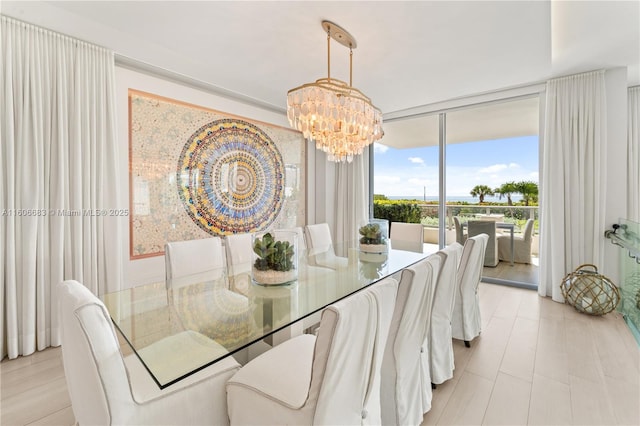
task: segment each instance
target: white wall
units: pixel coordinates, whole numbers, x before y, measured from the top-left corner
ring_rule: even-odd
[[[611,229],[611,225],[618,223],[620,218],[626,217],[626,198],[628,181],[627,180],[626,155],[627,137],[627,71],[626,67],[607,69],[605,76],[607,111],[607,161],[606,204],[605,218],[607,229]],[[608,277],[615,283],[619,283],[620,273],[620,256],[625,253],[619,248],[611,244],[610,240],[605,239],[604,264],[599,266],[600,272]],[[604,239],[604,228],[602,234]]]
[[[263,121],[277,125],[289,127],[286,116],[198,90],[145,74],[121,67],[116,67],[116,79],[117,87],[116,100],[118,107],[118,141],[119,145],[121,198],[119,208],[129,208],[129,163],[128,154],[129,144],[128,121],[128,89],[135,89],[237,115],[250,119]],[[123,256],[124,272],[123,288],[126,288],[159,281],[164,279],[164,256],[159,256],[137,260],[129,260],[129,227],[128,218],[123,218],[119,224],[122,237],[121,250]],[[309,188],[313,188],[313,176],[309,173],[307,185],[307,192],[309,195]],[[327,203],[318,203],[322,205]]]

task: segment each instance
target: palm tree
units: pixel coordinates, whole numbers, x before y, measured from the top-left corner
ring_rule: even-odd
[[[530,181],[522,181],[515,184],[515,187],[518,193],[522,194],[525,206],[529,206],[529,201],[537,201],[538,193],[538,184],[534,182]]]
[[[493,190],[489,187],[485,185],[477,185],[471,190],[470,195],[473,197],[479,197],[479,202],[482,203],[484,202],[484,197],[487,196],[492,196],[495,194]]]
[[[507,199],[508,206],[514,206],[511,198],[511,194],[518,192],[515,185],[515,182],[511,181],[513,182],[508,182],[503,184],[498,188],[496,188],[494,192],[499,195],[500,200],[504,195]]]

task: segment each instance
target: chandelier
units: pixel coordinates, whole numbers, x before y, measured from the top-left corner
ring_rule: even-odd
[[[303,133],[304,138],[315,141],[316,148],[327,153],[328,159],[335,162],[351,162],[355,155],[360,155],[365,147],[378,140],[383,136],[381,111],[372,104],[371,100],[360,91],[352,86],[352,68],[353,50],[356,46],[355,39],[344,29],[329,21],[323,21],[322,26],[327,34],[327,78],[322,78],[287,91],[287,114],[290,125]],[[330,44],[331,38],[350,49],[349,74],[349,84],[343,81],[331,78],[330,71]]]

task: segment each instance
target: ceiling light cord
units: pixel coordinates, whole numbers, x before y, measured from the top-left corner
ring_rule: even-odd
[[[331,37],[330,33],[330,29],[328,30],[327,31],[327,77],[330,83],[331,80],[330,67],[330,41]]]
[[[350,50],[349,69],[349,86],[352,87],[353,87],[352,80],[352,73],[353,55],[353,50],[350,44],[349,48]]]

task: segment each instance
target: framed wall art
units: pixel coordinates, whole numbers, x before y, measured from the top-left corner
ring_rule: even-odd
[[[305,154],[306,145],[301,133],[294,130],[232,115],[184,102],[130,89],[129,94],[130,259],[162,255],[166,242],[204,238],[210,236],[261,231],[266,229],[287,228],[305,225]]]

